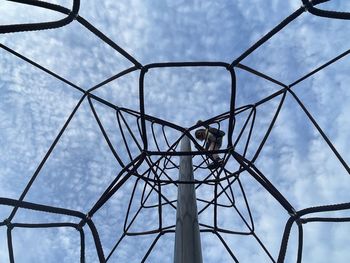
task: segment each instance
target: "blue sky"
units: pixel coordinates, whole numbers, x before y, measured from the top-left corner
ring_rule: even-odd
[[[84,0],[78,13],[143,64],[180,61],[219,61],[230,63],[278,23],[302,5],[300,0],[281,1],[271,0],[204,1],[164,0],[96,1]],[[0,197],[17,199],[80,98],[82,93],[24,62],[0,48]],[[350,177],[292,96],[288,94],[272,132],[255,164],[297,210],[313,206],[349,202]],[[77,111],[26,197],[26,201],[72,209],[86,213],[92,206],[121,169],[104,140],[86,98]],[[65,27],[51,30],[0,35],[0,43],[22,54],[86,90],[132,65],[129,61],[116,52],[77,22],[73,22]],[[312,70],[348,49],[350,22],[326,19],[305,13],[241,62],[288,85]],[[150,69],[145,78],[145,103],[146,113],[186,127],[194,125],[198,119],[204,120],[229,110],[230,76],[226,70],[218,68]],[[349,57],[341,60],[295,86],[293,90],[326,133],[346,162],[350,161],[349,140],[350,115],[349,66]],[[79,235],[75,229],[16,229],[12,232],[16,262],[79,262]],[[241,178],[255,222],[256,232],[273,256],[277,257],[284,227],[289,215],[250,175],[244,174]],[[303,262],[342,262],[349,262],[349,224],[309,223],[304,226]],[[136,180],[133,176],[93,217],[107,256],[121,233],[128,201]],[[94,94],[118,106],[138,110],[138,70],[95,90]],[[237,106],[251,104],[280,89],[280,87],[237,68]],[[42,9],[20,5],[0,0],[0,24],[54,20],[63,16]],[[271,262],[253,238],[222,234],[240,262]],[[139,262],[156,236],[127,237],[108,262]],[[113,110],[95,101],[94,106],[112,142],[125,163],[129,162]],[[258,108],[248,159],[253,156],[281,98],[281,96]],[[230,262],[230,257],[218,239],[211,234],[202,234],[203,259],[207,262]],[[19,209],[13,222],[41,223],[46,222],[76,222],[76,219]],[[168,234],[161,237],[147,262],[172,262],[174,235]],[[245,230],[233,209],[221,209],[219,222],[224,228]],[[151,209],[142,213],[134,225],[135,231],[156,228],[157,213]],[[293,228],[285,262],[295,262],[297,238],[297,229]],[[86,228],[86,262],[98,262],[91,237]],[[6,238],[6,228],[0,226],[0,262],[8,262]],[[345,11],[350,9],[350,3],[332,0],[322,7]],[[246,217],[247,213],[240,188],[236,185],[234,189],[237,205]],[[164,221],[166,225],[174,224],[174,209],[164,208]],[[208,198],[212,195],[213,187],[202,187],[197,193],[197,197]],[[199,216],[200,222],[212,224],[212,209]],[[0,221],[6,218],[12,209],[0,205]],[[347,211],[328,213],[328,216],[350,216]],[[176,191],[170,187],[165,189],[170,198],[176,198]],[[126,115],[128,122],[136,130],[136,118]],[[140,198],[143,184],[139,183],[136,189],[136,199]],[[71,1],[50,1],[70,8]],[[130,150],[134,156],[140,153],[134,143]],[[194,175],[200,178],[207,174],[205,169]],[[176,138],[176,132],[168,130],[169,138]],[[245,120],[245,115],[237,119],[238,124]],[[157,201],[153,195],[150,201]]]

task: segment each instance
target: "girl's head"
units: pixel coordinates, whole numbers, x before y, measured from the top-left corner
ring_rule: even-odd
[[[200,140],[201,141],[205,140],[206,134],[206,129],[198,129],[195,131],[195,135],[196,139]]]

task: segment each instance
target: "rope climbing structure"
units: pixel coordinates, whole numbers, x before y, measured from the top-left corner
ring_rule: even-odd
[[[294,100],[323,139],[346,172],[350,174],[350,167],[293,89],[300,83],[327,67],[342,59],[350,53],[350,49],[342,53],[290,84],[283,83],[257,70],[242,64],[243,60],[305,12],[331,19],[350,20],[350,13],[327,11],[317,8],[324,0],[311,1],[302,0],[302,6],[276,26],[234,60],[229,62],[202,61],[198,62],[165,62],[142,64],[105,34],[79,15],[80,1],[74,0],[71,9],[43,1],[25,0],[11,0],[18,5],[31,5],[63,14],[63,19],[51,22],[20,24],[0,25],[0,34],[45,30],[54,30],[72,23],[78,23],[134,65],[88,89],[84,89],[0,42],[0,48],[6,52],[53,77],[81,93],[80,99],[56,136],[43,158],[18,198],[12,199],[0,195],[0,205],[10,207],[11,211],[6,218],[1,219],[0,228],[6,229],[8,257],[11,263],[16,262],[16,251],[13,245],[13,234],[15,229],[30,228],[34,229],[71,228],[76,229],[80,239],[80,262],[86,262],[86,234],[92,235],[97,256],[100,262],[112,262],[112,256],[122,251],[120,245],[126,238],[150,235],[155,237],[140,262],[146,262],[158,242],[166,236],[172,236],[175,241],[176,220],[171,224],[164,223],[169,210],[175,213],[178,206],[177,189],[184,185],[194,185],[199,219],[199,233],[212,234],[234,262],[243,262],[235,252],[239,247],[232,248],[226,241],[225,235],[237,235],[252,238],[265,254],[269,262],[285,262],[291,228],[296,225],[298,231],[297,262],[302,262],[303,252],[303,225],[312,222],[335,222],[341,224],[350,221],[350,217],[330,217],[328,212],[350,210],[350,203],[333,204],[297,210],[259,168],[256,162],[268,139],[285,104],[287,94]],[[26,197],[33,184],[41,174],[42,169],[79,110],[83,102],[87,102],[100,131],[100,135],[105,141],[115,161],[121,168],[116,176],[88,211],[80,211],[34,203],[26,201]],[[148,114],[145,105],[145,78],[150,71],[165,68],[205,68],[223,68],[230,77],[230,103],[227,111],[186,128]],[[250,204],[242,180],[242,176],[248,176],[278,202],[288,217],[280,245],[278,255],[274,255],[256,232],[256,226]],[[135,178],[126,210],[122,232],[110,251],[106,252],[94,221],[94,215],[132,179]],[[132,73],[139,73],[138,95],[139,99],[139,111],[116,105],[93,92],[118,79]],[[278,86],[279,90],[251,104],[237,107],[236,96],[240,89],[236,82],[236,72],[237,68]],[[256,117],[262,106],[273,100],[278,102],[272,117],[251,158],[247,154],[251,143],[256,121]],[[195,139],[194,131],[206,124],[226,132],[226,144],[217,150],[204,150],[204,146]],[[29,210],[66,216],[68,222],[22,223],[16,222],[15,217],[18,211]],[[116,146],[105,128],[97,107],[102,105],[113,112],[118,135],[122,142]],[[179,159],[184,156],[192,156],[194,180],[179,180],[180,165]],[[151,211],[157,218],[151,227],[145,225],[145,229],[141,231],[132,229],[144,211]],[[233,211],[240,224],[241,229],[222,226],[220,217],[225,215],[221,211]],[[210,171],[207,166],[212,160],[212,154],[220,154],[223,160],[222,165]],[[192,150],[186,151],[181,150],[180,145],[183,138],[188,138],[192,146]],[[200,221],[201,216],[209,211],[213,220],[209,223]]]

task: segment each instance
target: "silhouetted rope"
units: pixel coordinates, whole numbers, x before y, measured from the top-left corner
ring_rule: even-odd
[[[62,27],[72,22],[78,15],[80,4],[80,0],[73,0],[72,11],[64,7],[42,1],[32,0],[6,0],[16,3],[29,5],[43,8],[62,13],[68,15],[64,18],[56,21],[50,22],[32,23],[24,24],[4,25],[0,25],[0,33],[10,33],[27,31],[31,31],[51,29]]]
[[[302,1],[306,8],[308,12],[309,12],[317,16],[325,17],[327,18],[340,19],[349,20],[350,18],[350,13],[348,12],[344,12],[330,11],[319,9],[315,7],[313,7],[317,4],[325,2],[328,2],[329,0],[315,0],[311,2],[308,0],[302,0]]]
[[[350,217],[305,217],[310,214],[350,209],[350,203],[313,207],[297,211],[283,195],[258,168],[255,163],[274,127],[288,94],[294,99],[349,174],[349,166],[303,103],[294,92],[292,88],[350,53],[350,49],[337,56],[288,85],[240,62],[246,58],[303,13],[307,11],[314,15],[337,19],[350,19],[350,13],[321,10],[315,7],[327,0],[302,1],[303,5],[271,30],[230,63],[218,61],[174,62],[151,63],[144,65],[84,18],[78,15],[80,0],[73,0],[72,9],[41,1],[27,0],[11,0],[16,4],[24,4],[39,7],[67,15],[59,21],[26,24],[0,25],[0,33],[10,33],[58,28],[67,25],[75,20],[129,61],[132,65],[86,90],[12,49],[0,43],[0,48],[78,91],[82,94],[74,109],[60,130],[17,200],[0,197],[0,205],[12,206],[12,210],[7,218],[0,222],[0,227],[6,227],[9,259],[11,263],[15,263],[15,252],[13,246],[12,229],[17,228],[58,228],[67,227],[74,228],[79,232],[80,242],[80,262],[85,262],[85,234],[84,230],[87,226],[93,238],[97,255],[100,262],[107,262],[118,250],[120,244],[129,236],[156,235],[141,262],[145,262],[160,239],[165,235],[174,235],[175,225],[166,225],[164,221],[164,207],[168,207],[175,212],[177,199],[169,197],[163,188],[170,185],[175,188],[182,184],[195,184],[195,190],[200,191],[202,187],[213,187],[213,197],[198,197],[197,202],[202,205],[198,212],[199,216],[212,208],[213,213],[212,224],[199,223],[201,233],[213,233],[222,244],[234,262],[240,262],[236,252],[228,244],[222,234],[248,236],[254,239],[271,262],[284,263],[291,227],[296,223],[298,227],[298,249],[297,262],[301,262],[303,253],[303,224],[315,222],[336,223],[350,222]],[[115,165],[120,168],[119,172],[90,209],[85,213],[78,211],[26,202],[24,200],[48,159],[84,100],[88,101],[92,114],[107,145],[115,160]],[[182,127],[174,123],[146,114],[144,79],[148,71],[160,68],[177,68],[180,67],[217,67],[226,69],[231,78],[230,105],[228,111],[196,124],[188,128]],[[249,176],[270,194],[290,216],[286,224],[281,242],[279,254],[276,259],[257,234],[252,211],[241,180],[241,176]],[[126,211],[121,234],[106,257],[99,235],[92,218],[127,182],[134,183]],[[139,73],[139,111],[121,107],[92,93],[99,88],[132,72]],[[279,89],[252,104],[236,107],[237,86],[235,73],[238,68],[277,85]],[[203,146],[198,143],[193,135],[194,131],[202,126],[215,125],[219,129],[223,129],[223,123],[228,123],[226,130],[228,144],[219,150],[203,150]],[[254,135],[257,114],[265,104],[274,99],[278,100],[278,105],[252,157],[248,157],[248,150]],[[64,222],[37,223],[13,222],[18,209],[25,209],[67,216],[78,219],[78,223]],[[205,174],[204,178],[187,181],[181,181],[174,177],[178,172],[179,166],[175,157],[189,155],[199,159],[194,165],[194,171]],[[100,104],[115,112],[115,126],[121,139],[117,148],[104,126],[96,109],[96,104]],[[233,209],[246,229],[233,229],[220,225],[219,209]],[[141,214],[146,209],[155,209],[156,220],[154,227],[141,231],[131,229]],[[211,171],[207,170],[207,164],[213,160],[212,154],[223,154],[223,164],[219,169]],[[195,147],[194,151],[184,152],[178,150],[179,143],[184,136],[189,137]],[[237,192],[232,188],[237,185],[248,216],[244,215],[237,204]],[[241,128],[237,128],[237,121],[243,114],[247,114]],[[141,200],[134,209],[136,196],[141,196]],[[237,163],[239,168],[229,168],[231,163]],[[148,204],[155,194],[157,199]],[[242,150],[237,150],[238,145],[242,145]],[[220,201],[223,197],[227,203]]]

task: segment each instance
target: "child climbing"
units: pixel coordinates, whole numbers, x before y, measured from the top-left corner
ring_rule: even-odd
[[[218,150],[220,149],[222,144],[222,140],[225,134],[226,133],[218,129],[211,127],[208,125],[201,125],[206,128],[200,128],[195,131],[195,138],[201,141],[205,141],[205,147],[204,149],[209,151],[214,150]],[[213,160],[213,162],[209,163],[207,167],[209,169],[215,169],[219,167],[222,163],[222,160],[217,153],[213,153],[211,156]],[[200,119],[197,123],[197,124],[201,124],[202,122]]]

